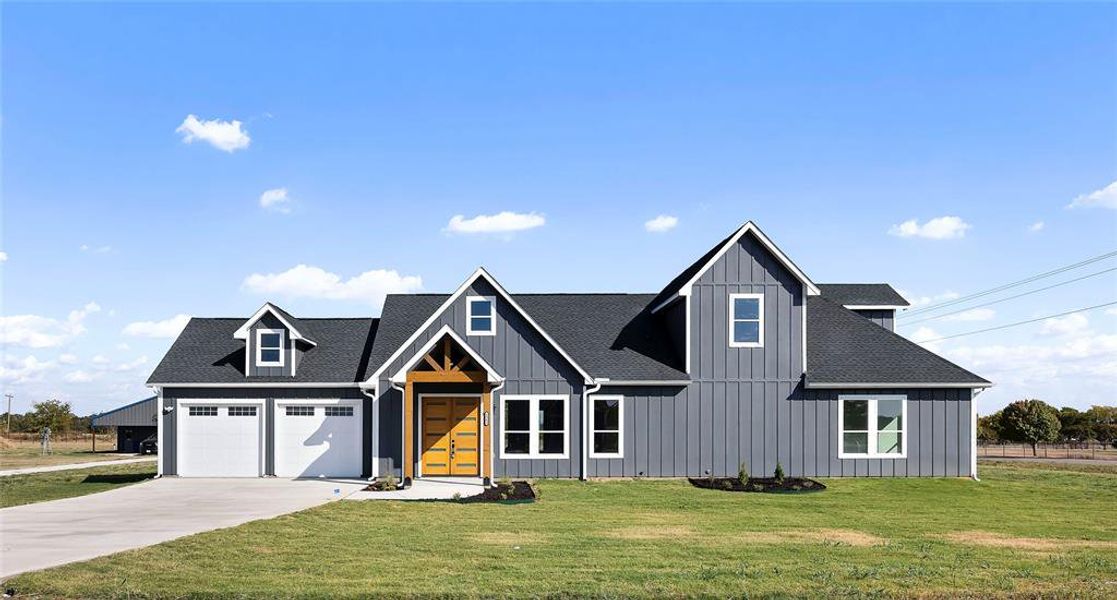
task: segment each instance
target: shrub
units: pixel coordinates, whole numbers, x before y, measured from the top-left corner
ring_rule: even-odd
[[[774,472],[774,478],[777,483],[782,483],[785,478],[785,474],[781,464],[778,460]]]
[[[747,483],[749,479],[749,475],[747,466],[747,462],[743,461],[740,464],[738,474],[738,480],[743,484]]]

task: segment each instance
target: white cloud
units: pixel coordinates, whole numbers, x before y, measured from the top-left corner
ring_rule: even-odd
[[[11,356],[5,356],[3,361],[0,365],[0,381],[11,383],[25,383],[41,379],[44,373],[54,367],[53,363],[46,361],[41,361],[32,355],[21,359]]]
[[[381,269],[367,271],[345,280],[338,275],[317,267],[300,264],[284,272],[275,274],[252,274],[244,280],[242,287],[246,290],[260,294],[340,300],[354,300],[366,302],[376,306],[382,305],[385,296],[390,293],[410,293],[420,290],[422,286],[421,277],[400,275],[397,271]]]
[[[942,344],[938,342],[932,342],[929,340],[936,340],[943,336],[930,327],[924,326],[920,326],[910,334],[906,336],[910,340],[935,352]]]
[[[174,338],[178,336],[190,320],[191,316],[186,314],[179,314],[161,321],[142,321],[130,323],[123,328],[122,333],[130,336],[154,338]]]
[[[111,361],[109,358],[103,355],[95,355],[91,360],[92,363],[96,365],[108,365]]]
[[[911,309],[956,299],[961,296],[956,292],[948,291],[935,295],[929,295],[919,296],[910,294],[903,290],[898,290],[898,293],[903,297],[908,300],[911,305]]]
[[[115,345],[115,348],[118,350],[126,351],[130,349],[130,345],[124,342],[120,342]]]
[[[0,263],[7,262],[8,258],[8,254],[4,251],[0,251]]]
[[[75,354],[69,353],[60,354],[57,360],[61,364],[76,364],[79,359]]]
[[[248,147],[251,141],[247,131],[242,129],[242,122],[238,120],[224,121],[219,119],[209,120],[202,120],[190,113],[175,131],[183,135],[183,143],[192,143],[196,141],[203,141],[223,151],[231,153]]]
[[[1076,313],[1060,317],[1050,318],[1043,321],[1039,334],[1058,336],[1081,333],[1087,330],[1089,326],[1089,320],[1084,314]]]
[[[259,205],[264,209],[285,214],[290,213],[292,209],[291,205],[292,199],[289,197],[287,188],[276,188],[264,191],[259,198]]]
[[[1028,231],[1032,233],[1036,233],[1042,231],[1045,227],[1045,222],[1041,220],[1036,222],[1032,224],[1028,227]]]
[[[113,370],[120,372],[125,372],[132,371],[146,364],[148,360],[147,356],[141,356],[135,360],[115,366]]]
[[[80,251],[84,252],[100,254],[104,254],[110,252],[112,249],[112,247],[108,245],[98,246],[91,246],[87,244],[82,244],[79,248]]]
[[[1063,402],[1074,400],[1087,404],[1098,402],[1087,398],[1076,398],[1075,386],[1083,385],[1085,378],[1101,382],[1112,391],[1113,374],[1117,372],[1117,335],[1096,333],[1083,330],[1072,338],[1039,344],[967,346],[952,349],[944,354],[952,360],[995,381],[999,387],[1008,388],[1008,398],[1018,399],[1024,395],[1043,397],[1037,390],[1046,389],[1052,394],[1059,394],[1063,399],[1049,398],[1048,401]]]
[[[995,310],[987,308],[976,308],[954,314],[942,317],[943,321],[960,321],[964,322],[981,321],[985,321],[993,319],[996,314]]]
[[[678,218],[670,215],[660,215],[644,223],[646,231],[654,233],[661,233],[669,231],[677,226],[678,222]]]
[[[44,348],[61,346],[74,337],[85,332],[84,320],[87,316],[100,310],[100,306],[92,302],[79,309],[70,312],[65,321],[37,315],[17,315],[0,317],[0,343],[36,348]]]
[[[1101,189],[1096,190],[1090,193],[1081,195],[1075,198],[1067,207],[1068,208],[1098,207],[1112,209],[1117,209],[1117,181],[1115,181]]]
[[[891,227],[888,233],[895,236],[904,237],[918,237],[938,240],[959,238],[964,237],[965,232],[972,227],[957,216],[945,216],[934,218],[921,225],[915,218]]]
[[[545,225],[545,217],[537,213],[519,213],[504,211],[494,215],[480,215],[467,219],[462,215],[456,215],[452,217],[444,231],[452,233],[469,234],[511,233],[539,227]]]
[[[71,383],[85,383],[93,381],[95,377],[95,375],[86,371],[80,370],[76,370],[68,373],[63,377],[64,381]]]
[[[1117,316],[1117,308],[1110,308],[1105,311],[1105,315],[1106,314],[1114,316]]]

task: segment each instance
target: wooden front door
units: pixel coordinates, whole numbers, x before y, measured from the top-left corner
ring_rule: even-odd
[[[479,399],[475,397],[424,397],[422,401],[422,476],[448,475],[455,476],[480,476],[479,437]]]

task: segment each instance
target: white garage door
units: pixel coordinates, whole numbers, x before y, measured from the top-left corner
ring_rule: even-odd
[[[281,477],[356,477],[362,474],[362,429],[361,406],[359,402],[326,404],[304,403],[285,403],[277,405],[275,421],[275,475]]]
[[[262,407],[258,405],[194,404],[180,404],[178,420],[177,460],[179,475],[187,477],[257,477],[262,475],[261,445],[262,433]]]

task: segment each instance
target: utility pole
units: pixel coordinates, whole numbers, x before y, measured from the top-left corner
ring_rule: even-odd
[[[10,429],[11,407],[11,403],[13,398],[12,394],[4,394],[7,400],[6,427],[6,436],[10,436]]]

